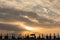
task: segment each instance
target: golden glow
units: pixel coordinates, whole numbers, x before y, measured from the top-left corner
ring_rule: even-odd
[[[38,28],[38,26],[34,27],[27,25],[23,22],[18,22],[20,21],[16,22],[0,22],[0,23],[4,24],[17,25],[17,27],[29,32],[31,31],[32,32],[45,33],[43,34],[52,33],[60,33],[59,30],[60,32],[60,27],[50,28],[44,28],[39,26]],[[4,30],[4,32],[5,32],[5,31]]]
[[[36,28],[28,27],[28,26],[24,28],[27,30],[36,30]]]
[[[41,28],[34,27],[26,26],[25,29],[29,31],[33,31],[38,32],[36,31],[43,29]]]

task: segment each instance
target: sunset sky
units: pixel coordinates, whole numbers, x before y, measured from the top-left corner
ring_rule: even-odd
[[[20,31],[18,32],[23,32],[28,31],[40,33],[57,33],[55,34],[60,33],[60,0],[0,0],[0,33],[1,33],[5,32],[3,33],[9,32],[13,32],[14,33]]]

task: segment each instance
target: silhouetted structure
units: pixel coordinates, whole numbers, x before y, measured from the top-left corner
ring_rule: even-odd
[[[1,33],[0,37],[0,40],[60,40],[60,35],[59,34],[57,35],[54,34],[52,37],[51,33],[49,36],[48,34],[44,36],[43,34],[42,34],[37,37],[36,36],[35,34],[25,35],[24,37],[20,35],[16,37],[13,33],[12,36],[9,38],[8,34],[4,36],[3,37]]]
[[[0,40],[2,40],[2,33],[0,36]]]

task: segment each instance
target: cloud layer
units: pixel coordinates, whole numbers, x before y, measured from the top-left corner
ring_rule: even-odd
[[[24,30],[17,27],[17,25],[16,25],[4,24],[0,23],[0,30],[4,30],[13,31],[24,31]]]
[[[19,21],[20,22],[21,21],[26,23],[26,25],[41,25],[43,27],[49,27],[47,28],[54,27],[60,27],[60,11],[59,13],[60,8],[59,3],[60,5],[59,0],[46,0],[48,1],[40,0],[31,0],[33,1],[29,0],[30,1],[26,0],[0,0],[0,22],[14,22]],[[5,28],[8,30],[8,26],[7,28],[8,25],[10,27],[9,31],[11,29],[13,30],[17,29],[15,30],[19,30],[18,27],[13,27],[13,25],[10,25],[15,29],[13,29],[7,24],[7,26]],[[1,29],[4,29],[4,26],[2,26]],[[57,4],[56,5],[56,3],[57,3]],[[4,25],[4,24],[3,23],[3,25]]]

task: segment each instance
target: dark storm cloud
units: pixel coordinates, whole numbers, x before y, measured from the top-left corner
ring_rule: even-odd
[[[23,16],[27,16],[31,18],[36,19],[39,21],[43,22],[48,21],[49,22],[53,22],[53,20],[50,20],[44,17],[41,17],[36,14],[37,13],[25,11],[12,9],[6,8],[0,8],[0,19],[7,21],[14,21],[14,20],[18,21],[22,20],[20,21],[29,21],[29,22],[31,21],[26,18],[22,17]]]
[[[24,31],[24,30],[20,28],[19,29],[17,25],[13,25],[7,24],[1,24],[0,22],[0,30],[4,30],[15,31]]]
[[[50,26],[52,27],[55,26],[54,23],[58,26],[60,26],[59,24],[56,24],[56,21],[46,18],[42,16],[38,16],[37,13],[33,12],[26,11],[13,9],[11,8],[0,8],[0,21],[4,21],[8,22],[13,21],[22,21],[27,23],[28,24],[35,24],[35,22],[33,22],[27,18],[22,17],[25,16],[29,16],[27,17],[35,19],[40,23],[38,24],[46,27],[47,26],[51,27]],[[46,24],[46,22],[50,23],[51,24]],[[37,24],[37,23],[36,22],[36,24]],[[52,24],[53,24],[53,25],[52,26]]]
[[[32,23],[30,20],[23,17],[21,16],[25,16],[25,15],[30,17],[35,17],[37,15],[35,13],[31,12],[22,11],[20,10],[21,11],[18,10],[6,8],[0,8],[0,20],[7,21],[23,21],[29,23],[27,22]],[[34,15],[35,16],[33,16],[33,15]]]

